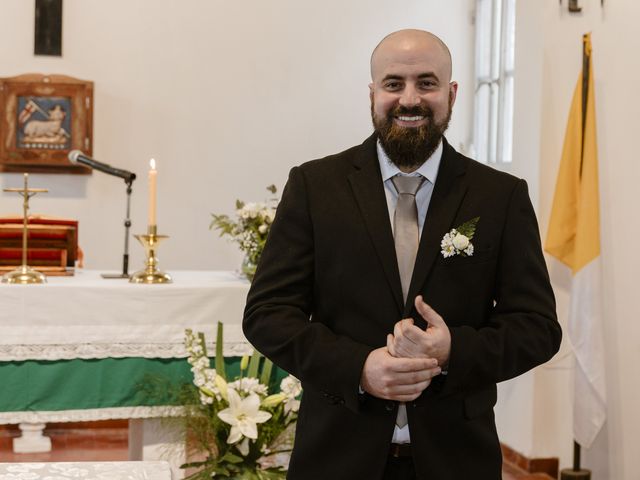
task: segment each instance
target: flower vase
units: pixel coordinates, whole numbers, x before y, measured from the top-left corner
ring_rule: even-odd
[[[246,255],[243,260],[241,267],[241,270],[244,275],[251,283],[255,275],[257,266],[250,258],[249,255]]]

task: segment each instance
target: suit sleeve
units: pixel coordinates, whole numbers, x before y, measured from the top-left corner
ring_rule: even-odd
[[[537,221],[529,198],[525,181],[520,180],[513,189],[507,210],[502,235],[495,279],[495,304],[482,328],[463,326],[451,328],[452,341],[448,375],[444,381],[443,393],[447,392],[479,388],[515,377],[550,359],[559,349],[561,333],[555,310],[555,301],[542,251]]]
[[[336,335],[325,325],[313,320],[315,263],[313,225],[303,171],[297,166],[291,171],[248,296],[244,314],[243,325],[244,334],[257,349],[277,365],[300,379],[305,385],[323,393],[329,402],[345,404],[354,411],[359,409],[358,388],[364,363],[372,348],[354,341],[348,337]]]

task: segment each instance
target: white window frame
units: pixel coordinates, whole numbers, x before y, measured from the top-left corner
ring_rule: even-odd
[[[476,0],[476,12],[475,16],[476,38],[475,81],[476,79],[473,141],[476,159],[482,162],[507,167],[512,162],[513,140],[513,120],[515,60],[515,32],[516,0]]]

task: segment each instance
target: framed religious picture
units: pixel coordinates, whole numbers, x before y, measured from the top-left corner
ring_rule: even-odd
[[[72,165],[67,158],[68,152],[77,148],[90,156],[92,152],[93,96],[93,82],[85,81],[62,75],[28,74],[9,78],[0,78],[0,171],[9,172],[66,173],[88,174],[92,171],[84,167]]]

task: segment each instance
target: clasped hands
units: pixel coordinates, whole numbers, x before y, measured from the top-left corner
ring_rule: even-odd
[[[368,393],[379,398],[404,402],[414,401],[428,387],[434,377],[440,374],[443,368],[448,365],[451,343],[451,337],[449,329],[441,316],[423,301],[422,295],[415,298],[416,310],[428,324],[426,331],[417,327],[411,318],[403,319],[396,323],[393,334],[387,335],[387,345],[372,351],[365,361],[361,379],[361,387]]]

